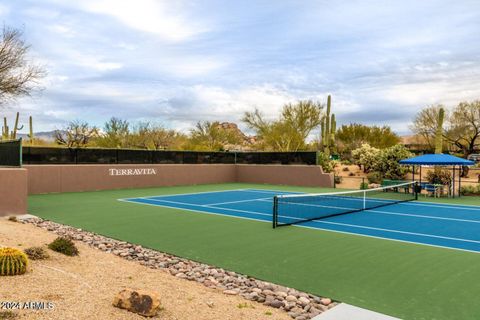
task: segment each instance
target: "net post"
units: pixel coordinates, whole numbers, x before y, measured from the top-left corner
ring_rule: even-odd
[[[366,208],[366,192],[364,189],[363,194],[363,210],[367,209]]]
[[[275,229],[277,225],[278,221],[278,197],[276,196],[274,196],[273,201],[273,213],[272,217],[273,227]]]

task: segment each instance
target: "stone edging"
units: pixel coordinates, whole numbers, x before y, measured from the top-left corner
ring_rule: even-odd
[[[106,252],[114,254],[128,260],[137,261],[141,264],[153,269],[162,269],[178,278],[199,282],[207,287],[222,290],[225,295],[239,295],[248,300],[260,303],[283,310],[296,320],[308,320],[338,304],[330,299],[316,296],[296,290],[256,279],[240,274],[164,253],[126,242],[113,239],[72,227],[34,217],[18,220],[24,223],[29,223],[62,236],[66,236],[85,243],[90,246]]]

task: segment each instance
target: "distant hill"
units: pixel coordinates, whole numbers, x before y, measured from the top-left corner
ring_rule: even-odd
[[[256,143],[257,138],[254,136],[249,136],[244,133],[239,129],[237,124],[229,122],[222,122],[218,124],[218,127],[231,132],[240,138],[241,143],[237,145],[226,145],[224,146],[225,150],[247,151],[252,150],[253,145]]]
[[[35,131],[34,136],[36,139],[40,139],[48,142],[56,140],[54,135],[55,131],[54,130],[52,131],[36,132]],[[25,133],[20,133],[16,135],[24,140],[28,139],[28,135]]]

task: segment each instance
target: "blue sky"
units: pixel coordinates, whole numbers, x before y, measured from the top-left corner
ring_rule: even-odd
[[[150,121],[186,132],[197,120],[213,120],[237,122],[245,129],[239,121],[243,113],[257,107],[269,118],[275,118],[283,104],[301,99],[314,99],[326,102],[326,95],[332,94],[334,111],[340,124],[354,122],[389,126],[403,135],[416,112],[426,105],[437,103],[453,106],[464,100],[480,99],[480,1],[322,1],[224,1],[84,0],[80,1],[42,0],[0,1],[0,17],[5,25],[24,29],[24,38],[31,46],[31,57],[45,66],[49,74],[43,81],[44,91],[20,100],[0,112],[11,117],[19,109],[24,119],[33,114],[36,131],[61,128],[70,120],[81,119],[100,126],[113,115],[132,121]]]

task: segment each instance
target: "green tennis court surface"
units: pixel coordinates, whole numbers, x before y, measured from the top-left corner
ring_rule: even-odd
[[[477,281],[480,277],[480,254],[325,231],[294,227],[286,227],[273,230],[270,223],[248,220],[161,207],[121,202],[116,199],[246,188],[312,192],[323,191],[318,189],[244,184],[225,184],[196,186],[39,195],[29,197],[29,213],[48,219],[198,261],[246,274],[258,278],[309,292],[404,319],[477,319],[480,312],[480,305],[477,301],[480,291]],[[479,200],[455,200],[456,204],[480,204]]]

